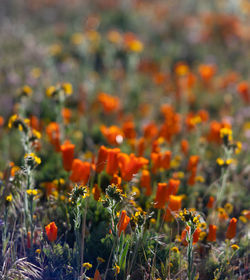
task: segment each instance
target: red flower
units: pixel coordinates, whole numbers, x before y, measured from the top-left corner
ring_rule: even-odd
[[[167,201],[167,192],[168,190],[167,183],[158,183],[158,185],[155,201],[155,208],[159,209],[163,209],[164,208]]]
[[[48,240],[51,242],[54,242],[57,238],[57,230],[58,230],[56,225],[55,222],[52,222],[46,226],[45,227],[46,232]]]
[[[96,172],[99,173],[104,170],[105,166],[107,162],[108,150],[105,146],[101,146],[98,152],[98,156],[96,166]]]
[[[170,221],[173,219],[172,215],[172,211],[173,212],[177,211],[181,209],[182,196],[180,196],[170,195],[165,217],[164,216],[165,221],[169,222]]]
[[[188,244],[186,238],[187,233],[189,229],[189,226],[185,226],[187,227],[182,231],[181,238],[182,242],[186,247]],[[198,242],[201,230],[200,228],[197,228],[193,234],[193,244],[197,243]]]
[[[119,148],[115,148],[113,149],[109,149],[108,152],[107,161],[107,165],[106,172],[110,175],[111,175],[115,174],[118,170],[118,154],[120,153],[120,149]]]
[[[215,242],[216,240],[216,234],[217,226],[213,225],[209,225],[209,232],[207,237],[207,241],[211,242]]]
[[[210,195],[209,200],[206,207],[210,209],[213,208],[214,202],[215,200],[213,196],[211,196]]]
[[[143,169],[141,178],[140,183],[141,187],[146,188],[146,196],[150,196],[152,194],[151,183],[151,179],[150,172],[148,170],[144,170]]]
[[[127,215],[125,210],[124,209],[121,213],[119,221],[117,225],[118,233],[118,234],[120,237],[122,230],[124,233],[130,221],[130,219]]]
[[[72,169],[72,175],[71,173],[70,180],[73,182],[80,182],[83,184],[87,184],[87,182],[88,182],[91,170],[91,164],[88,162],[83,162],[79,159],[75,159],[73,160]]]
[[[66,171],[70,171],[71,170],[74,157],[74,153],[75,145],[72,144],[68,141],[64,141],[66,142],[62,145],[61,146],[61,150],[63,158],[63,166]]]
[[[231,239],[235,237],[236,233],[236,228],[237,220],[236,218],[232,218],[230,221],[226,234],[226,238],[229,239]]]

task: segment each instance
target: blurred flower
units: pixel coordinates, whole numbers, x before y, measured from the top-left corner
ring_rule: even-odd
[[[130,218],[127,216],[127,212],[124,210],[122,210],[119,220],[118,225],[117,223],[118,236],[120,237],[122,230],[125,234],[125,231],[130,221]]]
[[[57,238],[57,232],[58,230],[56,225],[55,222],[52,222],[45,227],[45,228],[48,240],[51,242],[54,242]]]
[[[226,234],[226,238],[229,239],[231,239],[235,237],[236,233],[236,228],[237,220],[236,218],[232,218],[230,221]]]
[[[61,145],[61,149],[63,160],[63,166],[66,171],[70,171],[72,169],[72,165],[74,158],[74,153],[75,145],[70,143],[70,141],[65,141],[63,145]]]

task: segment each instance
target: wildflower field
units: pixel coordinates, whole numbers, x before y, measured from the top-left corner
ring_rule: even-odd
[[[250,204],[250,2],[246,0],[224,1],[162,0],[1,0],[0,8],[0,279],[7,280],[25,279],[70,280],[92,279],[97,280],[183,280],[219,280],[250,279],[249,255]]]

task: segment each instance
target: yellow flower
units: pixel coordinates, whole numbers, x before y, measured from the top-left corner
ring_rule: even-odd
[[[39,78],[41,74],[41,69],[36,67],[37,68],[33,68],[30,73],[33,78]]]
[[[195,181],[199,182],[204,183],[205,180],[203,176],[196,176],[195,179]]]
[[[40,248],[39,250],[38,248],[36,251],[37,254],[40,254],[41,252]]]
[[[207,224],[204,222],[200,224],[200,226],[204,231],[207,227]]]
[[[34,189],[30,189],[26,190],[26,193],[31,196],[36,196],[38,194],[38,190]]]
[[[75,45],[80,45],[83,41],[84,37],[82,33],[78,32],[76,33],[74,33],[71,37],[71,43]]]
[[[24,85],[20,91],[20,95],[27,96],[31,96],[33,91],[28,85],[25,85],[25,87]]]
[[[221,166],[224,165],[224,160],[221,158],[217,158],[216,163],[217,161],[217,164]]]
[[[180,63],[180,64],[176,66],[175,71],[175,72],[178,76],[182,76],[187,74],[189,72],[189,68],[188,65],[184,64],[185,63]]]
[[[38,131],[34,129],[33,128],[32,132],[34,136],[38,139],[42,138],[41,137],[41,133]]]
[[[200,116],[196,116],[192,118],[190,122],[191,122],[191,124],[195,125],[201,123],[202,121],[201,117]]]
[[[116,263],[115,266],[113,268],[115,271],[115,275],[119,274],[120,272],[120,268]]]
[[[150,219],[150,223],[155,224],[156,224],[156,219],[152,218]]]
[[[172,251],[176,253],[179,253],[179,251],[178,247],[172,247],[171,250]]]
[[[220,138],[228,137],[228,140],[231,141],[232,139],[232,130],[228,128],[223,128],[221,129],[220,130]]]
[[[18,117],[15,113],[15,115],[12,115],[9,120],[8,123],[8,127],[11,128],[13,127],[13,123],[18,119]]]
[[[13,198],[11,194],[7,196],[6,196],[5,200],[8,202],[10,202],[14,199]]]
[[[231,159],[227,159],[226,162],[226,164],[229,165],[233,163],[233,159],[229,158]]]
[[[244,223],[247,223],[247,218],[244,216],[240,216],[239,219],[241,221]]]
[[[129,45],[129,49],[133,52],[138,52],[138,53],[142,51],[144,46],[143,46],[142,42],[141,42],[138,40],[134,40],[130,42]]]
[[[227,213],[227,214],[231,214],[233,210],[233,205],[230,203],[226,203],[224,207],[224,208]]]
[[[137,186],[132,186],[132,192],[131,193],[135,194],[135,196],[136,198],[140,196],[140,192],[139,188],[135,187]]]
[[[199,240],[203,240],[206,236],[207,235],[206,232],[200,232],[199,239]]]
[[[238,141],[236,144],[235,154],[239,154],[241,151],[242,147],[242,143]]]
[[[73,89],[71,84],[69,83],[63,83],[61,86],[64,91],[66,95],[71,95],[73,93]]]
[[[99,263],[104,263],[105,261],[103,258],[99,257],[97,257],[98,264]]]
[[[24,158],[29,160],[30,159],[35,160],[33,161],[37,164],[41,164],[41,159],[38,157],[33,153],[28,153],[30,154],[25,154]]]
[[[46,90],[46,94],[48,97],[52,97],[55,92],[56,92],[56,88],[53,86],[49,86]]]
[[[49,50],[50,54],[50,55],[55,56],[61,53],[62,51],[62,46],[59,44],[55,44],[51,45]]]
[[[92,264],[91,264],[87,262],[85,263],[83,263],[82,266],[88,270],[92,268]]]
[[[237,244],[233,244],[232,246],[231,244],[231,248],[235,251],[239,249],[239,246]]]

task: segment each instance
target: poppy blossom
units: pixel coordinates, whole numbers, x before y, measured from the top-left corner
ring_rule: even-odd
[[[189,226],[185,226],[187,227],[182,231],[181,238],[183,245],[187,246],[188,244],[187,239],[186,241],[186,236],[189,229],[190,231],[190,227]],[[196,228],[196,229],[193,234],[193,245],[198,242],[201,231],[201,229],[200,228]]]
[[[118,154],[120,153],[120,149],[116,148],[112,149],[110,149],[108,150],[107,163],[106,172],[110,175],[111,175],[115,174],[118,170]]]
[[[63,166],[66,171],[70,171],[72,167],[72,165],[74,158],[74,153],[75,145],[70,143],[69,141],[65,141],[65,142],[62,146],[61,144],[61,149],[63,160]]]
[[[236,234],[236,230],[237,220],[236,218],[232,218],[230,221],[226,234],[226,238],[229,239],[230,239],[234,238]]]
[[[172,220],[172,212],[175,212],[181,209],[182,196],[180,196],[170,195],[169,198],[168,204],[165,216],[164,218],[166,222],[167,220],[168,222]]]
[[[209,209],[213,208],[214,202],[215,200],[213,196],[210,196],[206,207]]]
[[[209,232],[207,237],[207,241],[211,242],[215,242],[216,240],[216,234],[217,226],[213,225],[209,225]]]
[[[164,208],[167,201],[167,197],[168,187],[167,183],[158,183],[157,191],[155,199],[155,205],[154,207],[158,209],[162,209]]]
[[[54,242],[57,238],[57,233],[58,229],[55,223],[56,222],[52,222],[46,226],[45,227],[46,232],[48,240],[51,242]]]
[[[127,212],[124,210],[123,210],[120,215],[120,218],[118,224],[117,223],[118,234],[120,237],[122,230],[124,233],[130,221],[130,218],[127,216]]]
[[[105,146],[101,146],[98,152],[98,155],[96,165],[96,172],[99,173],[104,170],[105,166],[107,162],[108,150]]]
[[[121,177],[126,181],[131,181],[133,177],[133,175],[138,173],[139,171],[143,166],[148,164],[148,160],[142,157],[137,157],[133,154],[128,155],[124,153],[120,153],[118,156],[118,162],[121,173]]]
[[[152,193],[151,183],[151,179],[150,172],[148,170],[144,170],[143,169],[142,174],[140,181],[140,186],[146,189],[146,196],[150,196]]]
[[[88,182],[91,170],[91,164],[88,162],[84,162],[79,159],[74,159],[72,165],[72,173],[70,177],[70,179],[72,182],[86,184]]]

